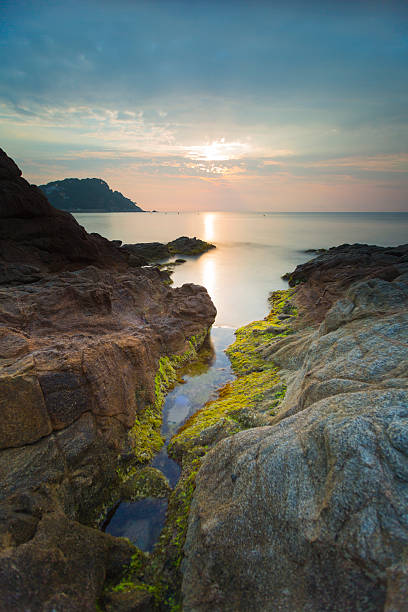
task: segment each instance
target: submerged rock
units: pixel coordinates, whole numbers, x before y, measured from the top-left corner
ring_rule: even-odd
[[[408,246],[387,249],[357,245],[337,248],[298,268],[291,277],[304,279],[294,298],[299,310],[294,333],[265,345],[262,353],[278,370],[288,389],[270,425],[236,433],[219,442],[205,457],[197,476],[184,552],[183,609],[189,611],[307,610],[344,612],[405,611],[407,607],[407,569],[405,553],[408,542],[408,334]],[[310,312],[311,300],[320,307]]]
[[[121,247],[123,251],[127,252],[134,256],[142,257],[147,262],[148,261],[165,259],[169,257],[170,253],[166,245],[158,242],[154,242],[150,243],[126,244]]]
[[[121,499],[124,501],[134,502],[148,497],[159,498],[165,498],[169,496],[171,488],[168,480],[161,471],[152,467],[148,466],[140,469],[133,475],[124,482],[121,488]]]

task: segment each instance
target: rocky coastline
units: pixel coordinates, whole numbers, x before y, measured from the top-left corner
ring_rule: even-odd
[[[219,396],[191,417],[171,441],[167,452],[181,465],[181,476],[173,491],[161,474],[147,465],[163,443],[160,433],[161,412],[164,396],[188,363],[198,360],[217,311],[204,288],[191,284],[172,290],[168,273],[147,263],[182,251],[213,246],[183,237],[167,245],[123,245],[86,232],[70,214],[53,208],[38,188],[27,183],[12,160],[0,150],[0,409],[0,609],[69,612],[229,611],[398,612],[407,611],[408,481],[408,245],[392,248],[348,244],[329,249],[287,275],[290,289],[271,293],[269,316],[236,330],[236,340],[227,350],[236,378],[220,390]],[[149,496],[168,497],[167,522],[152,554],[143,553],[127,540],[111,536],[98,529],[107,512],[119,499],[138,499]]]
[[[365,611],[405,612],[407,599],[407,574],[405,554],[408,529],[405,510],[408,498],[407,474],[408,346],[406,334],[408,291],[408,245],[389,249],[364,245],[341,245],[299,267],[290,275],[291,289],[271,293],[269,316],[237,330],[236,340],[227,351],[237,378],[220,390],[219,397],[194,414],[171,440],[168,453],[182,466],[181,478],[170,496],[167,523],[151,557],[140,556],[103,600],[106,610],[176,610],[195,611],[299,610],[344,612]]]
[[[168,274],[153,266],[140,267],[116,244],[84,230],[70,214],[53,208],[38,188],[27,183],[12,160],[0,152],[0,401],[2,420],[0,431],[0,609],[42,611],[94,610],[107,581],[120,582],[125,567],[139,551],[126,540],[109,536],[97,528],[107,509],[121,497],[125,488],[133,487],[134,497],[143,487],[147,496],[158,480],[143,467],[163,443],[160,434],[161,408],[166,391],[176,379],[179,368],[195,358],[217,313],[204,287],[188,284],[172,290]]]
[[[130,262],[136,261],[138,265],[143,265],[149,262],[160,261],[166,260],[174,255],[197,256],[217,247],[212,244],[195,237],[191,238],[183,236],[166,244],[157,242],[149,243],[141,243],[121,245],[121,250],[125,252],[129,257]],[[177,259],[176,263],[182,263],[186,260]]]
[[[221,391],[219,399],[194,417],[174,439],[173,448],[184,457],[202,447],[203,460],[196,475],[184,552],[182,588],[184,611],[239,611],[278,610],[352,612],[406,612],[408,597],[407,541],[408,473],[408,246],[384,248],[362,245],[341,245],[296,268],[288,277],[293,289],[272,294],[270,317],[238,330],[236,343],[228,350],[238,379]]]

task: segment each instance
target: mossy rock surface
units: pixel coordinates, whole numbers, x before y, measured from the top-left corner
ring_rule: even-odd
[[[171,488],[168,480],[160,470],[147,466],[138,470],[127,480],[122,484],[121,491],[121,495],[122,501],[130,501],[134,502],[148,497],[161,498],[167,498],[171,492]]]
[[[208,334],[206,330],[198,335],[190,337],[187,343],[188,347],[182,354],[161,357],[158,363],[158,367],[155,378],[155,398],[153,403],[145,407],[142,413],[136,416],[133,426],[129,432],[129,436],[133,450],[135,460],[140,464],[144,464],[151,460],[161,448],[165,444],[160,431],[162,422],[162,409],[167,392],[178,381],[178,371],[184,366],[197,360],[198,356],[198,352]]]
[[[227,384],[220,390],[218,399],[207,404],[190,418],[171,441],[168,452],[177,459],[197,445],[211,445],[219,440],[244,428],[268,424],[267,415],[274,416],[285,395],[286,386],[279,376],[278,368],[269,360],[263,356],[263,349],[272,342],[291,334],[292,330],[286,319],[282,322],[279,318],[283,313],[294,318],[297,310],[291,301],[294,291],[291,289],[272,293],[269,299],[271,310],[265,319],[253,322],[236,330],[236,340],[227,350],[233,369],[237,376],[235,380]],[[258,410],[263,416],[257,415]],[[220,428],[224,430],[221,436]]]
[[[145,562],[129,569],[123,581],[116,588],[131,592],[132,588],[155,594],[150,604],[151,609],[176,611],[182,609],[181,594],[181,566],[191,504],[195,488],[196,476],[200,468],[203,457],[221,440],[245,429],[269,424],[284,398],[287,386],[280,378],[278,368],[261,354],[263,350],[271,342],[292,333],[290,322],[296,315],[296,310],[291,300],[294,290],[276,291],[270,297],[271,312],[264,320],[254,322],[237,330],[235,342],[226,350],[237,378],[222,388],[217,399],[208,403],[190,418],[172,439],[168,448],[169,455],[182,465],[182,472],[179,481],[170,495],[166,523],[155,549]],[[160,399],[176,378],[174,363],[165,359],[160,364],[156,395]],[[291,320],[279,319],[282,314],[287,314]]]

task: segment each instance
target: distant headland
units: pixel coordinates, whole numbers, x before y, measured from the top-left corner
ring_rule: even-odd
[[[84,179],[70,178],[51,182],[39,186],[52,205],[61,210],[72,212],[144,212],[137,204],[118,191],[113,191],[105,181],[99,178],[88,178]]]

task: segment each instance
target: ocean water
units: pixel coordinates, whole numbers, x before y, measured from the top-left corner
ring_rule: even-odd
[[[408,213],[246,213],[207,212],[203,213],[76,213],[75,218],[90,232],[96,232],[110,239],[120,239],[125,243],[148,242],[156,241],[167,242],[183,235],[197,237],[215,244],[217,248],[197,257],[183,257],[188,261],[177,267],[173,275],[174,286],[192,282],[206,286],[218,311],[216,324],[236,328],[253,320],[261,318],[267,313],[267,297],[271,291],[287,287],[281,276],[312,256],[303,252],[310,248],[327,248],[341,244],[358,242],[386,246],[395,246],[408,241]]]

